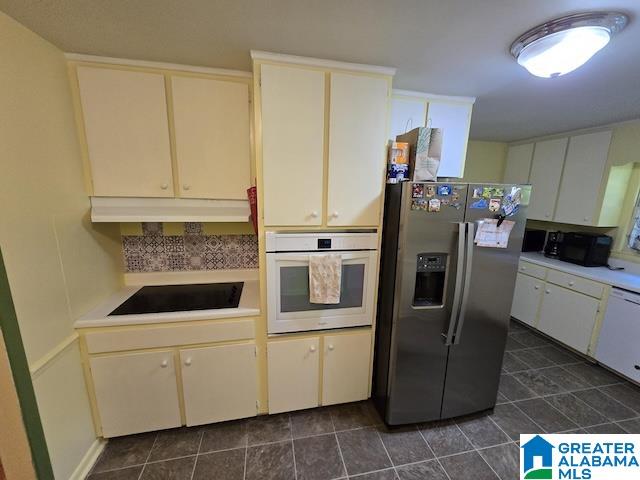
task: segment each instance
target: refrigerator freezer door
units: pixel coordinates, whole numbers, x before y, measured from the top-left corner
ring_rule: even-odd
[[[388,377],[388,398],[385,419],[388,424],[401,424],[431,420],[440,418],[443,386],[446,372],[448,347],[445,343],[450,324],[455,293],[458,259],[458,233],[463,220],[467,189],[466,185],[429,183],[424,185],[424,196],[426,200],[437,199],[440,203],[438,211],[417,209],[413,196],[419,194],[412,188],[417,184],[405,183],[403,187],[400,212],[392,322],[391,350]],[[433,285],[442,281],[442,290]],[[439,191],[438,186],[448,187]]]
[[[526,210],[531,186],[495,185],[470,185],[469,189],[465,221],[474,226],[470,230],[476,231],[480,220],[495,217],[500,211],[490,211],[489,206],[493,203],[494,209],[497,201],[502,205],[505,196],[515,187],[521,189],[521,202],[515,214],[506,217],[505,221],[515,221],[514,226],[510,234],[507,248],[479,247],[473,244],[473,235],[468,236],[467,243],[472,252],[466,259],[469,278],[463,296],[462,313],[454,344],[450,347],[442,409],[442,418],[449,418],[491,408],[495,405],[503,356],[510,316],[510,310],[526,219]],[[486,188],[491,188],[490,195],[485,202],[476,203],[480,198],[473,198],[475,190],[476,196]]]

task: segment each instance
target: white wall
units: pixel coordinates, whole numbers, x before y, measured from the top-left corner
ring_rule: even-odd
[[[66,65],[62,52],[9,17],[0,12],[0,207],[0,241],[19,324],[28,360],[33,373],[35,390],[56,478],[68,479],[95,440],[88,400],[80,367],[77,343],[72,326],[76,318],[98,303],[120,286],[122,277],[118,225],[94,228],[88,219],[89,205],[84,188],[82,168]]]

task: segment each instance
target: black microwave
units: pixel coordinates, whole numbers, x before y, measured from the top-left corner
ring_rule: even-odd
[[[572,232],[574,233],[565,233],[560,247],[559,258],[564,261],[588,267],[603,266],[607,266],[613,240],[612,237],[605,235],[600,235]]]

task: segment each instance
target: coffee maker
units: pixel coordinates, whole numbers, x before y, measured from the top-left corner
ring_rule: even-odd
[[[547,237],[547,241],[545,246],[544,253],[545,256],[551,258],[559,258],[560,251],[560,247],[563,241],[564,234],[558,230],[554,232],[549,232]]]

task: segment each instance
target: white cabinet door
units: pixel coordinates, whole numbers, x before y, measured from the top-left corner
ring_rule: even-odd
[[[187,426],[198,425],[254,416],[257,412],[256,404],[257,398],[257,378],[255,345],[251,343],[180,350],[180,354],[186,419]]]
[[[527,275],[518,274],[515,286],[514,294],[511,311],[511,316],[534,327],[537,327],[537,315],[544,286],[544,281],[538,279]]]
[[[540,313],[538,328],[543,332],[578,351],[587,354],[599,306],[598,300],[570,290],[547,283],[545,287]]]
[[[176,427],[181,425],[178,395],[173,356],[173,351],[161,351],[159,352],[123,354],[91,358],[90,365],[95,389],[96,399],[104,438]]]
[[[302,226],[322,224],[324,155],[325,103],[325,72],[306,69],[272,65],[261,65],[262,154],[264,209],[264,224],[270,226]]]
[[[322,405],[328,405],[356,401],[366,399],[368,395],[370,372],[371,338],[371,332],[340,335],[327,335],[324,339],[323,382]]]
[[[390,125],[390,132],[389,136],[390,140],[395,141],[397,135],[400,135],[415,128],[424,127],[426,122],[427,102],[425,98],[412,97],[394,93],[391,100]]]
[[[268,384],[269,414],[310,408],[318,406],[319,394],[319,337],[268,342]]]
[[[388,108],[389,83],[386,78],[338,73],[331,73],[331,88],[329,128],[329,147],[327,221],[328,226],[370,226],[379,225],[380,219],[381,197],[385,173],[386,127]],[[319,178],[313,178],[319,184]]]
[[[570,137],[567,152],[554,221],[564,223],[587,225],[598,224],[598,203],[600,199],[599,194],[604,175],[612,133],[610,130]]]
[[[438,177],[463,177],[465,164],[472,109],[473,105],[467,102],[461,102],[429,101],[426,126],[433,128],[442,128],[443,140],[441,162],[438,172]]]
[[[180,196],[188,198],[223,199],[246,199],[246,190],[250,184],[250,155],[249,88],[246,82],[216,80],[192,77],[175,76],[171,77],[173,110]]]
[[[509,146],[507,156],[503,182],[509,184],[525,184],[529,182],[529,174],[533,155],[534,145],[533,143]]]
[[[534,152],[529,180],[532,185],[531,197],[527,215],[529,219],[552,221],[561,178],[568,138],[560,138],[536,143]]]
[[[80,66],[77,70],[83,117],[95,196],[158,197],[170,197],[174,195],[164,77],[160,74]]]

